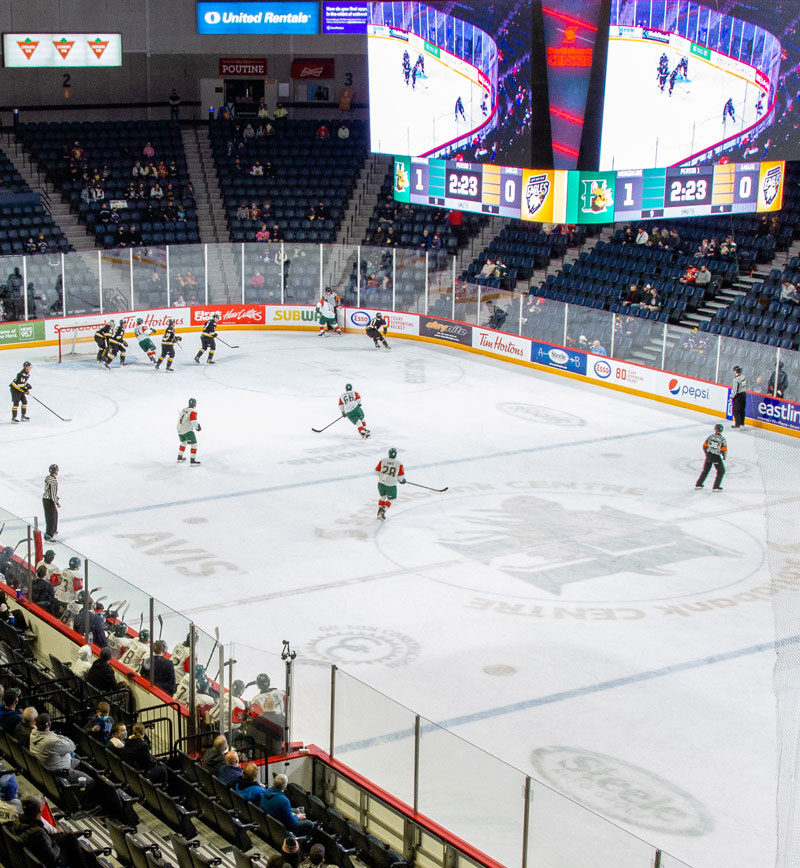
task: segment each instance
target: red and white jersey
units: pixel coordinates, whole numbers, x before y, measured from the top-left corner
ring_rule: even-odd
[[[339,399],[339,405],[343,412],[346,413],[350,412],[361,405],[361,398],[360,394],[353,390],[342,392]]]
[[[177,433],[183,435],[198,429],[198,416],[195,408],[187,407],[181,412],[177,426]]]
[[[396,485],[398,481],[404,478],[404,469],[402,463],[396,458],[390,458],[387,456],[381,460],[375,468],[375,472],[379,474],[379,483],[391,486]]]

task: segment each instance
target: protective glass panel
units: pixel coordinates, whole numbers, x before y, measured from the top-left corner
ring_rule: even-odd
[[[326,245],[322,247],[323,263],[323,285],[332,289],[334,293],[351,306],[356,306],[357,266],[358,247],[354,245]]]
[[[740,366],[747,383],[747,390],[753,392],[762,392],[766,391],[768,380],[775,367],[777,352],[776,348],[748,341],[738,340],[730,338],[721,338],[719,363],[718,382],[730,385],[733,377],[733,366]]]
[[[521,772],[433,723],[425,720],[421,728],[419,774],[419,811],[505,866],[520,864],[523,843],[524,795],[525,777]]]
[[[100,265],[102,272],[102,301],[104,314],[131,310],[131,260],[132,250],[127,248],[122,248],[102,251]]]
[[[170,246],[168,260],[169,290],[168,306],[179,307],[191,304],[204,304],[206,300],[205,293],[205,245]]]
[[[207,259],[208,277],[208,304],[243,304],[242,269],[242,244],[225,243],[221,244],[208,245]],[[187,304],[194,304],[189,297],[184,296]]]
[[[479,303],[483,288],[476,284],[464,282],[457,283],[456,290],[455,319],[461,322],[477,325],[480,315],[486,312],[481,312]]]
[[[24,274],[27,288],[28,306],[28,319],[42,319],[53,317],[62,316],[63,297],[61,275],[61,254],[57,253],[25,257]],[[4,274],[2,267],[0,267],[0,275]],[[8,319],[14,318],[8,315]]]
[[[595,310],[578,305],[568,305],[567,328],[567,347],[590,351],[598,355],[608,356],[610,351],[613,323],[612,317],[608,312]],[[614,354],[619,355],[616,349]]]
[[[132,309],[150,309],[163,308],[167,306],[166,247],[139,247],[132,250],[133,259],[132,264],[134,295],[132,302]]]
[[[425,281],[426,267],[424,250],[409,250],[397,249],[395,259],[395,293],[394,306],[396,310],[405,311],[418,311],[421,303],[424,307]]]
[[[92,314],[101,313],[100,286],[100,252],[96,253],[92,252],[80,253],[71,253],[65,256],[64,263],[64,298],[67,315]]]
[[[617,868],[643,868],[653,865],[655,852],[651,846],[605,819],[545,786],[532,781],[528,851],[528,864],[544,868],[594,868],[601,864],[613,865]],[[612,780],[604,797],[610,801],[619,800],[628,810],[635,799],[635,793],[625,794]],[[576,769],[575,774],[584,774],[587,778],[592,773]],[[591,786],[594,782],[587,780],[586,786]]]
[[[624,314],[617,314],[614,320],[614,342],[613,357],[623,359],[657,368],[661,368],[664,328],[665,324]]]
[[[565,342],[565,315],[567,307],[564,303],[534,296],[528,296],[523,303],[522,324],[522,335],[544,342],[562,346]]]
[[[359,773],[373,780],[380,781],[383,788],[407,804],[413,804],[414,746],[414,728],[415,716],[413,712],[349,675],[337,669],[336,682],[334,756]]]
[[[4,573],[0,580],[15,589],[19,588],[21,592],[27,593],[29,580],[27,575],[23,578],[22,571],[11,570],[5,571],[6,556],[10,557],[12,553],[18,558],[31,563],[35,557],[32,529],[29,536],[29,530],[33,524],[33,517],[29,520],[20,518],[4,510],[0,510],[0,531],[2,535],[0,542],[0,549],[8,549],[12,551],[3,553],[3,567],[0,571]]]
[[[285,301],[290,304],[306,304],[315,305],[319,300],[321,295],[320,278],[320,244],[308,244],[286,243],[284,247]]]
[[[667,332],[666,351],[664,369],[678,373],[713,381],[715,375],[717,346],[718,340],[717,336],[695,329],[688,329],[670,325]]]
[[[267,243],[249,244],[243,245],[244,251],[245,303],[259,303],[276,304],[281,302],[282,258],[282,243]]]
[[[661,868],[693,868],[688,864],[662,851],[661,858]]]
[[[382,309],[392,309],[392,287],[394,272],[394,249],[368,246],[361,246],[361,255],[360,302],[361,306]]]
[[[437,246],[444,243],[442,237],[435,231],[432,241],[432,245],[428,252],[427,264],[428,268],[428,289],[430,298],[433,299],[438,293],[451,293],[453,284],[453,268],[454,258],[445,251],[443,246]]]
[[[301,740],[305,745],[313,744],[326,751],[329,751],[330,729],[331,666],[302,660],[298,657],[295,661],[293,667],[294,701],[293,712],[293,740]]]

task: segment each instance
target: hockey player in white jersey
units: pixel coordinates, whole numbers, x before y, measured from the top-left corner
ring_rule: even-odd
[[[185,450],[188,443],[190,450],[190,464],[194,466],[202,463],[196,458],[197,450],[197,440],[194,432],[202,430],[198,420],[196,408],[197,402],[195,398],[190,398],[187,407],[182,410],[177,425],[177,431],[180,443],[177,461],[181,462],[185,461]]]
[[[249,700],[250,711],[252,716],[257,716],[266,713],[281,714],[285,714],[285,696],[283,692],[277,688],[271,687],[271,682],[269,678],[265,673],[261,673],[256,677],[256,682],[259,692]]]
[[[142,664],[146,656],[149,656],[149,649],[150,631],[145,628],[140,631],[138,637],[130,640],[119,661],[124,664],[137,673],[141,672]]]
[[[71,604],[74,604],[78,593],[83,589],[83,579],[77,573],[81,566],[80,558],[73,556],[68,563],[68,568],[61,570],[59,583],[55,589],[56,611],[58,617],[64,616]]]
[[[322,297],[316,306],[316,310],[319,317],[320,327],[319,336],[323,335],[326,331],[334,331],[341,336],[341,330],[336,320],[336,312],[331,302],[328,298]]]
[[[381,459],[374,470],[379,476],[378,484],[379,498],[377,518],[384,521],[386,517],[386,511],[391,505],[397,494],[397,483],[404,484],[405,480],[403,464],[397,458],[397,452],[396,448],[389,448],[387,457]]]
[[[353,389],[352,385],[348,383],[345,387],[345,391],[339,396],[339,406],[341,414],[349,419],[356,426],[359,433],[364,440],[370,438],[370,431],[366,428],[360,394]]]
[[[156,333],[156,330],[145,324],[143,318],[138,318],[134,330],[135,338],[141,348],[146,354],[152,363],[156,365],[157,359],[157,352],[154,343],[150,340],[150,336]]]

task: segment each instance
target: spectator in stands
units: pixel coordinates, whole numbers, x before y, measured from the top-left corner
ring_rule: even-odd
[[[248,122],[245,127],[242,134],[246,144],[248,144],[254,139],[255,135],[255,131],[251,123]]]
[[[260,162],[257,159],[253,164],[250,169],[250,175],[254,177],[262,177],[264,173],[264,169]]]
[[[495,260],[491,257],[487,257],[486,261],[481,269],[479,273],[479,277],[490,278],[494,275],[495,267]]]
[[[502,328],[507,318],[507,312],[496,306],[491,300],[487,302],[487,310],[490,314],[487,324],[489,328],[498,330]]]
[[[680,235],[676,229],[671,229],[666,240],[665,246],[670,249],[676,250],[679,248],[681,241]]]
[[[455,238],[457,244],[460,246],[464,239],[464,213],[457,209],[453,209],[448,213],[447,218],[450,228],[451,235]]]
[[[102,648],[97,659],[95,659],[88,671],[86,677],[87,682],[100,691],[106,693],[117,690],[119,686],[114,675],[114,670],[110,663],[113,655],[111,649],[106,646]]]
[[[300,850],[299,842],[293,834],[285,838],[281,850],[281,854],[283,858],[284,868],[288,865],[291,868],[299,868],[302,857]]]
[[[181,100],[174,87],[168,97],[168,101],[170,108],[170,121],[177,123],[179,118],[179,108]]]
[[[720,246],[719,251],[721,257],[728,258],[733,258],[736,256],[737,248],[736,242],[733,240],[732,236],[728,235],[725,240]]]
[[[592,340],[591,348],[591,352],[598,355],[606,356],[607,352],[605,348],[598,339]]]
[[[163,198],[163,191],[159,183],[157,181],[151,189],[149,194],[151,199],[159,199]]]
[[[257,117],[262,120],[270,118],[269,110],[264,98],[263,96],[259,98],[259,103],[257,109]]]
[[[784,368],[784,362],[780,361],[777,379],[773,370],[768,382],[768,394],[781,398],[785,397],[785,393],[788,385],[788,377]]]
[[[276,774],[274,778],[272,787],[266,789],[260,803],[261,810],[279,820],[287,830],[299,836],[303,836],[311,832],[313,828],[313,823],[306,819],[305,815],[301,812],[294,813],[289,800],[285,793],[289,778],[283,774]]]
[[[166,165],[163,160],[158,162],[156,167],[157,177],[160,179],[166,179],[168,176],[168,170]]]
[[[300,868],[321,868],[325,863],[325,847],[320,842],[312,845],[309,851],[307,859],[300,863]]]
[[[635,243],[640,246],[648,244],[649,238],[648,234],[643,227],[639,227],[635,240]]]
[[[54,587],[51,583],[48,577],[48,571],[46,565],[42,564],[36,568],[35,577],[32,582],[31,587],[31,601],[47,612],[51,614],[54,604]]]
[[[87,723],[83,730],[104,743],[110,738],[114,722],[110,714],[110,704],[103,700],[98,702],[95,714]]]
[[[350,135],[350,130],[346,123],[343,120],[337,132],[337,134],[339,139],[344,140],[348,139]]]
[[[689,265],[683,275],[678,282],[688,284],[694,284],[696,280],[699,270],[695,265]]]
[[[41,795],[34,794],[23,797],[21,804],[21,814],[10,827],[11,831],[45,868],[70,868],[84,865],[77,834],[70,832],[62,832],[42,818],[43,803]]]
[[[264,276],[260,271],[256,270],[249,282],[249,284],[253,289],[260,290],[264,288],[265,284],[265,280]]]
[[[643,302],[644,307],[652,311],[657,311],[661,309],[662,303],[660,298],[656,289],[649,284],[648,283],[645,287]]]
[[[142,155],[147,161],[151,161],[155,155],[155,150],[150,141],[147,141],[142,151]]]
[[[204,767],[208,770],[210,774],[215,775],[219,769],[225,762],[225,756],[229,749],[227,739],[224,735],[220,735],[215,738],[211,747],[207,749],[203,756],[202,763]]]
[[[773,237],[777,239],[781,232],[781,225],[779,217],[776,213],[772,218],[770,224],[769,230],[769,234]]]
[[[275,133],[275,129],[271,122],[267,120],[263,128],[264,137],[272,137]]]
[[[770,233],[770,225],[768,215],[764,214],[761,218],[758,225],[756,232],[756,238],[762,238],[768,236]]]
[[[238,751],[230,750],[225,754],[224,762],[219,768],[216,773],[216,777],[226,786],[233,786],[242,775],[243,771],[239,761]]]
[[[78,658],[71,664],[71,669],[74,674],[85,678],[93,662],[93,657],[91,645],[85,644],[80,647],[78,651]]]
[[[258,782],[258,767],[253,761],[244,765],[241,777],[235,781],[234,786],[235,791],[248,801],[257,805],[259,804],[266,788]]]
[[[704,263],[696,273],[694,279],[695,285],[701,287],[705,290],[711,285],[712,279],[712,275]]]
[[[166,644],[161,640],[157,640],[153,645],[153,671],[152,684],[172,696],[175,692],[176,686],[175,668],[172,662],[168,659],[164,657],[166,650]],[[146,674],[149,669],[149,660],[146,658],[141,670],[147,678]]]
[[[36,242],[31,234],[26,241],[25,246],[26,253],[31,254],[35,254],[38,250]]]
[[[0,709],[0,730],[7,734],[12,734],[17,726],[22,720],[22,715],[17,709],[19,694],[18,690],[14,688],[10,688],[5,691],[3,698],[3,705]]]
[[[262,205],[261,210],[261,215],[264,220],[268,221],[272,219],[271,203],[270,200],[265,200]]]
[[[318,127],[315,136],[319,141],[324,141],[330,138],[330,133],[329,129],[323,121]]]
[[[261,216],[261,211],[256,201],[255,200],[251,202],[248,212],[248,218],[253,221],[258,220]]]
[[[13,734],[17,741],[29,750],[31,734],[35,728],[38,715],[37,709],[31,705],[23,709],[21,720],[13,730]]]
[[[129,231],[129,238],[128,238],[130,246],[139,246],[142,242],[142,236],[137,224],[131,224]]]
[[[285,241],[283,232],[277,223],[274,223],[271,232],[271,240],[274,242],[281,242]]]
[[[53,772],[59,777],[65,777],[72,783],[85,782],[86,776],[91,776],[89,771],[81,761],[73,756],[75,745],[73,741],[66,737],[51,731],[51,716],[47,713],[43,713],[37,716],[36,729],[31,733],[30,744],[31,753],[48,769]]]
[[[236,215],[237,219],[241,221],[249,219],[249,208],[246,202],[241,202],[237,210]]]
[[[121,752],[123,760],[142,773],[153,783],[166,783],[168,775],[166,767],[157,762],[151,753],[149,742],[147,738],[144,724],[138,722],[133,725],[131,733],[125,742]]]
[[[72,162],[77,163],[82,162],[85,153],[83,149],[78,140],[75,140],[72,148],[70,152],[70,158]]]
[[[282,121],[288,117],[288,110],[279,102],[276,107],[274,117],[276,121]]]
[[[431,247],[431,239],[428,228],[424,228],[422,234],[419,236],[417,245],[418,249],[425,251],[429,250]]]
[[[787,278],[782,282],[780,294],[780,301],[783,303],[798,304],[798,297],[796,288],[788,278]]]
[[[439,232],[435,231],[431,239],[431,249],[437,251],[442,250],[443,242]]]
[[[119,750],[123,750],[127,736],[127,728],[125,722],[117,722],[112,728],[111,735],[106,744],[106,748],[113,748]]]

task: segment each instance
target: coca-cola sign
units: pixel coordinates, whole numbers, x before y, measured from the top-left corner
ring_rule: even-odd
[[[204,325],[213,315],[217,315],[219,325],[263,325],[265,321],[265,311],[263,305],[205,305],[191,308],[191,321],[193,325]]]

